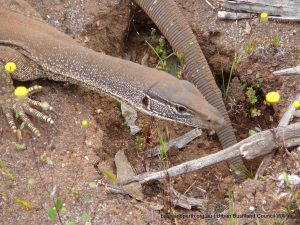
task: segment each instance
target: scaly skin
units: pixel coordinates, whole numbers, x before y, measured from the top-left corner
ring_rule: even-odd
[[[81,46],[68,36],[58,31],[54,28],[40,21],[6,9],[0,9],[0,61],[2,70],[5,63],[13,60],[17,65],[17,70],[12,74],[12,78],[23,81],[41,78],[48,78],[53,80],[70,82],[95,91],[105,93],[121,101],[126,102],[145,113],[166,119],[183,123],[192,126],[213,129],[218,129],[223,125],[224,120],[220,113],[206,101],[202,94],[190,83],[176,78],[163,72],[134,63],[99,53]],[[21,117],[31,130],[38,135],[38,131],[30,122],[25,113],[36,115],[40,118],[51,123],[52,119],[38,112],[30,110],[30,99],[28,98],[20,103],[12,95],[12,88],[11,78],[7,76],[6,82],[2,81],[0,89],[0,105],[9,102],[2,108],[5,113],[9,113],[9,121],[11,121],[13,111],[18,111]]]

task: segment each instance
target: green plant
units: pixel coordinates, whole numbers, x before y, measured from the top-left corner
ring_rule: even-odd
[[[145,138],[143,137],[137,136],[135,140],[135,147],[137,151],[142,151],[143,149],[143,147],[145,143]]]
[[[231,67],[227,84],[226,86],[225,78],[224,73],[222,68],[222,84],[223,94],[224,102],[226,103],[228,99],[228,97],[230,86],[231,81],[235,73],[241,58],[236,52],[231,66]]]
[[[161,36],[160,37],[158,40],[158,44],[154,47],[147,41],[146,42],[153,52],[154,52],[158,59],[159,60],[157,68],[164,71],[168,73],[170,73],[170,69],[168,66],[167,60],[170,56],[175,55],[180,65],[183,66],[185,61],[185,57],[183,53],[178,52],[174,53],[172,53],[168,55],[168,50],[167,52],[165,37]],[[156,28],[151,28],[151,38],[152,40],[157,42]],[[181,73],[177,73],[177,71],[176,70],[176,75],[179,79],[181,77]]]
[[[14,177],[4,165],[2,161],[0,159],[0,169],[3,170],[6,175],[12,180],[14,180]]]
[[[232,189],[230,186],[228,189],[228,202],[229,206],[230,220],[230,225],[235,225],[234,216],[235,213],[233,203],[234,198]]]
[[[102,169],[102,173],[107,177],[116,185],[118,185],[118,183],[117,179],[113,173],[108,170],[104,169]]]
[[[160,144],[162,148],[160,154],[161,158],[166,158],[167,156],[167,150],[168,152],[167,146],[167,142],[165,141],[160,133],[160,130],[158,129],[157,133],[159,141]]]
[[[245,42],[243,46],[244,51],[249,55],[251,55],[256,50],[257,46],[256,42],[252,40],[248,40],[250,41]]]
[[[256,117],[261,116],[261,110],[256,108],[252,108],[251,107],[250,112],[251,117]]]
[[[183,66],[185,62],[185,55],[183,53],[177,52],[175,54],[178,60],[178,62],[181,63],[179,64]]]
[[[280,38],[278,34],[277,34],[274,36],[273,37],[271,41],[271,45],[275,48],[278,48],[280,46],[280,42],[281,42]]]

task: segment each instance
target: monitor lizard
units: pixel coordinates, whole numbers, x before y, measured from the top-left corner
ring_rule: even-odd
[[[96,52],[80,45],[76,41],[40,20],[26,16],[18,12],[2,8],[0,14],[0,105],[13,131],[17,131],[12,112],[18,112],[21,118],[28,127],[36,136],[41,136],[40,132],[28,118],[28,114],[53,124],[53,119],[34,108],[43,106],[40,102],[27,98],[20,100],[13,95],[14,87],[11,79],[23,81],[45,78],[57,81],[69,82],[94,91],[104,93],[120,101],[128,103],[137,109],[150,115],[179,122],[191,126],[212,129],[220,129],[224,123],[224,119],[218,110],[207,102],[205,98],[193,84],[187,81],[178,79],[164,72],[128,61]],[[17,70],[9,75],[4,69],[4,65],[10,61],[16,62]],[[35,86],[29,89],[29,94],[39,91],[41,87]]]

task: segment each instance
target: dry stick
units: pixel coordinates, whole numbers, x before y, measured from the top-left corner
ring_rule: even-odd
[[[291,8],[291,0],[258,0],[249,0],[245,1],[235,0],[224,0],[221,2],[221,6],[225,8],[240,11],[253,12],[257,13],[266,12],[270,15],[274,15],[282,17],[287,17],[296,18],[300,19],[299,14],[300,5],[300,1],[293,1],[293,5]]]
[[[121,184],[126,185],[135,182],[144,183],[148,181],[162,179],[168,177],[172,177],[176,176],[200,169],[205,167],[210,166],[223,161],[231,159],[238,156],[242,156],[248,159],[252,159],[257,157],[263,155],[270,153],[273,149],[278,147],[277,143],[285,144],[286,147],[291,147],[295,146],[300,145],[300,123],[296,123],[285,127],[280,127],[273,129],[266,130],[249,137],[236,144],[216,153],[197,159],[186,162],[170,168],[164,171],[154,172],[149,172],[135,176],[126,181]]]
[[[276,76],[287,76],[296,75],[300,75],[300,65],[295,67],[294,67],[280,70],[276,71],[273,72],[273,75]]]
[[[254,14],[248,13],[229,12],[225,11],[218,11],[217,18],[223,20],[233,20],[248,19],[252,18]],[[281,22],[299,22],[300,20],[300,18],[296,17],[284,17],[272,16],[268,16],[269,21],[270,20],[273,20]]]
[[[213,9],[216,9],[216,7],[211,3],[207,0],[204,1]]]
[[[218,11],[217,18],[223,20],[232,20],[247,19],[252,18],[252,15],[249,13],[235,13],[224,11]]]
[[[269,154],[270,155],[265,156],[258,169],[255,176],[256,181],[259,177],[260,176],[262,176],[267,167],[271,164],[272,158],[274,157],[275,151],[274,151]],[[278,127],[286,127],[293,118],[293,113],[295,110],[294,106],[293,105],[294,100],[290,105],[287,110],[282,117],[278,125]],[[300,101],[300,90],[298,90],[296,96],[295,100],[296,100]]]

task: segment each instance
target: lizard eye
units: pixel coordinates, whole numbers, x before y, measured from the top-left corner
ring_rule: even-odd
[[[144,98],[143,96],[142,102],[144,107],[147,108],[148,108],[149,104],[149,99],[146,95]]]
[[[182,113],[183,113],[187,112],[187,108],[183,106],[179,105],[176,105],[175,107],[177,111],[177,112]]]

